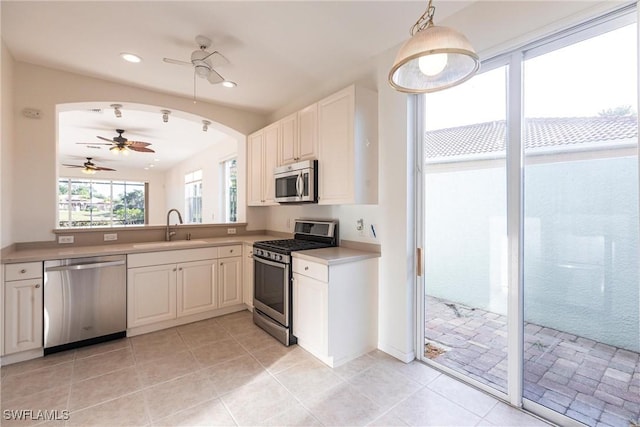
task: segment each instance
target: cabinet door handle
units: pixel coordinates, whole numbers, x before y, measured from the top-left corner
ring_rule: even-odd
[[[224,265],[224,262],[220,262],[220,265]]]
[[[230,253],[233,253],[234,250],[232,249],[231,248]]]
[[[35,287],[36,288],[40,288],[40,284],[36,284]]]
[[[25,274],[27,270],[25,269],[21,269],[20,272],[21,274]]]
[[[182,268],[177,269],[180,271],[181,271],[184,269]]]
[[[305,266],[304,270],[306,271],[310,268],[308,266]]]
[[[171,271],[175,271],[174,272],[178,270],[175,268]]]

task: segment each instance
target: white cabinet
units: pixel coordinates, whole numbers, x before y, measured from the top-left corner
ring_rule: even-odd
[[[319,204],[378,204],[378,153],[377,120],[377,96],[375,92],[353,85],[318,102],[318,120]]]
[[[284,118],[279,121],[281,137],[279,147],[279,155],[278,164],[281,165],[292,163],[298,160],[298,117],[296,112]]]
[[[11,264],[5,265],[4,300],[4,355],[42,347],[43,327],[43,296],[42,263],[38,262]]]
[[[299,345],[331,367],[336,367],[360,356],[376,348],[377,342],[377,258],[373,258],[334,265],[328,265],[293,256],[293,334],[297,337]]]
[[[247,181],[248,185],[247,192],[248,206],[276,205],[275,198],[275,192],[273,172],[278,163],[278,148],[280,136],[280,128],[278,122],[250,135],[248,139],[247,158],[248,156]]]
[[[128,256],[127,291],[127,325],[128,329],[158,325],[155,330],[191,321],[226,313],[218,310],[235,306],[242,306],[242,245],[233,245],[216,248],[207,248],[132,254]],[[148,332],[150,328],[141,331]]]
[[[249,244],[244,244],[243,249],[243,301],[245,305],[249,310],[253,311],[253,299],[254,291],[253,287],[254,273],[253,245]]]
[[[241,304],[243,303],[242,264],[242,256],[220,259],[218,264],[219,270],[219,286],[220,308]]]
[[[127,328],[135,327],[176,318],[177,264],[172,264],[145,267],[129,268],[127,274]]]
[[[294,336],[298,337],[299,345],[303,347],[313,354],[318,355],[325,355],[327,352],[327,341],[328,314],[327,302],[329,291],[327,282],[323,282],[304,275],[294,273],[293,288],[293,332]]]
[[[217,270],[218,264],[216,260],[202,260],[177,265],[177,317],[199,313],[217,308],[218,304],[218,299],[216,293],[217,285],[216,287]]]
[[[315,159],[317,156],[317,105],[315,103],[299,111],[284,118],[279,121],[281,133],[279,165],[283,165],[309,159]]]

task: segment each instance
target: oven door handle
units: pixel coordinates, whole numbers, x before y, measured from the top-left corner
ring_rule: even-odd
[[[286,269],[287,265],[285,264],[271,261],[264,258],[259,257],[255,255],[252,255],[253,259],[258,262],[282,269]]]

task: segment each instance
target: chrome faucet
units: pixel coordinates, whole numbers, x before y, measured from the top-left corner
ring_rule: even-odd
[[[180,213],[177,209],[173,208],[168,211],[167,216],[167,221],[165,239],[166,241],[170,241],[172,236],[173,236],[177,233],[174,231],[170,231],[170,223],[169,225],[171,211],[172,212],[176,212],[178,216],[179,223],[183,225],[183,221]]]

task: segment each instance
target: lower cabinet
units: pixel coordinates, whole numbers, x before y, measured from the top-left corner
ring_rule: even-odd
[[[4,313],[3,326],[4,324],[4,333],[3,354],[11,354],[43,347],[43,266],[41,262],[30,262],[28,263],[6,264],[4,270],[4,293],[3,297]]]
[[[234,257],[219,260],[219,292],[220,302],[219,307],[221,308],[241,304],[243,303],[242,274],[242,257]]]
[[[140,265],[146,263],[151,263],[155,259],[164,259],[146,254],[129,255],[129,265],[127,279],[127,327],[132,328],[204,313],[217,309],[240,305],[243,301],[241,245],[219,248],[219,259],[205,259],[176,263],[153,265]],[[193,256],[202,256],[202,253],[194,252]],[[185,260],[189,254],[180,254]]]
[[[293,305],[293,334],[298,338],[298,345],[304,348],[331,367],[337,367],[376,348],[377,340],[377,259],[373,258],[334,265],[328,265],[293,256]]]
[[[129,268],[127,275],[127,328],[135,327],[176,318],[177,264],[171,264],[133,268]]]
[[[177,265],[177,317],[204,312],[218,307],[218,298],[216,290],[218,264],[218,260],[205,260],[185,263]]]
[[[42,347],[43,343],[43,303],[42,278],[5,282],[5,302],[4,323],[5,327],[4,340],[4,353],[9,354]]]

